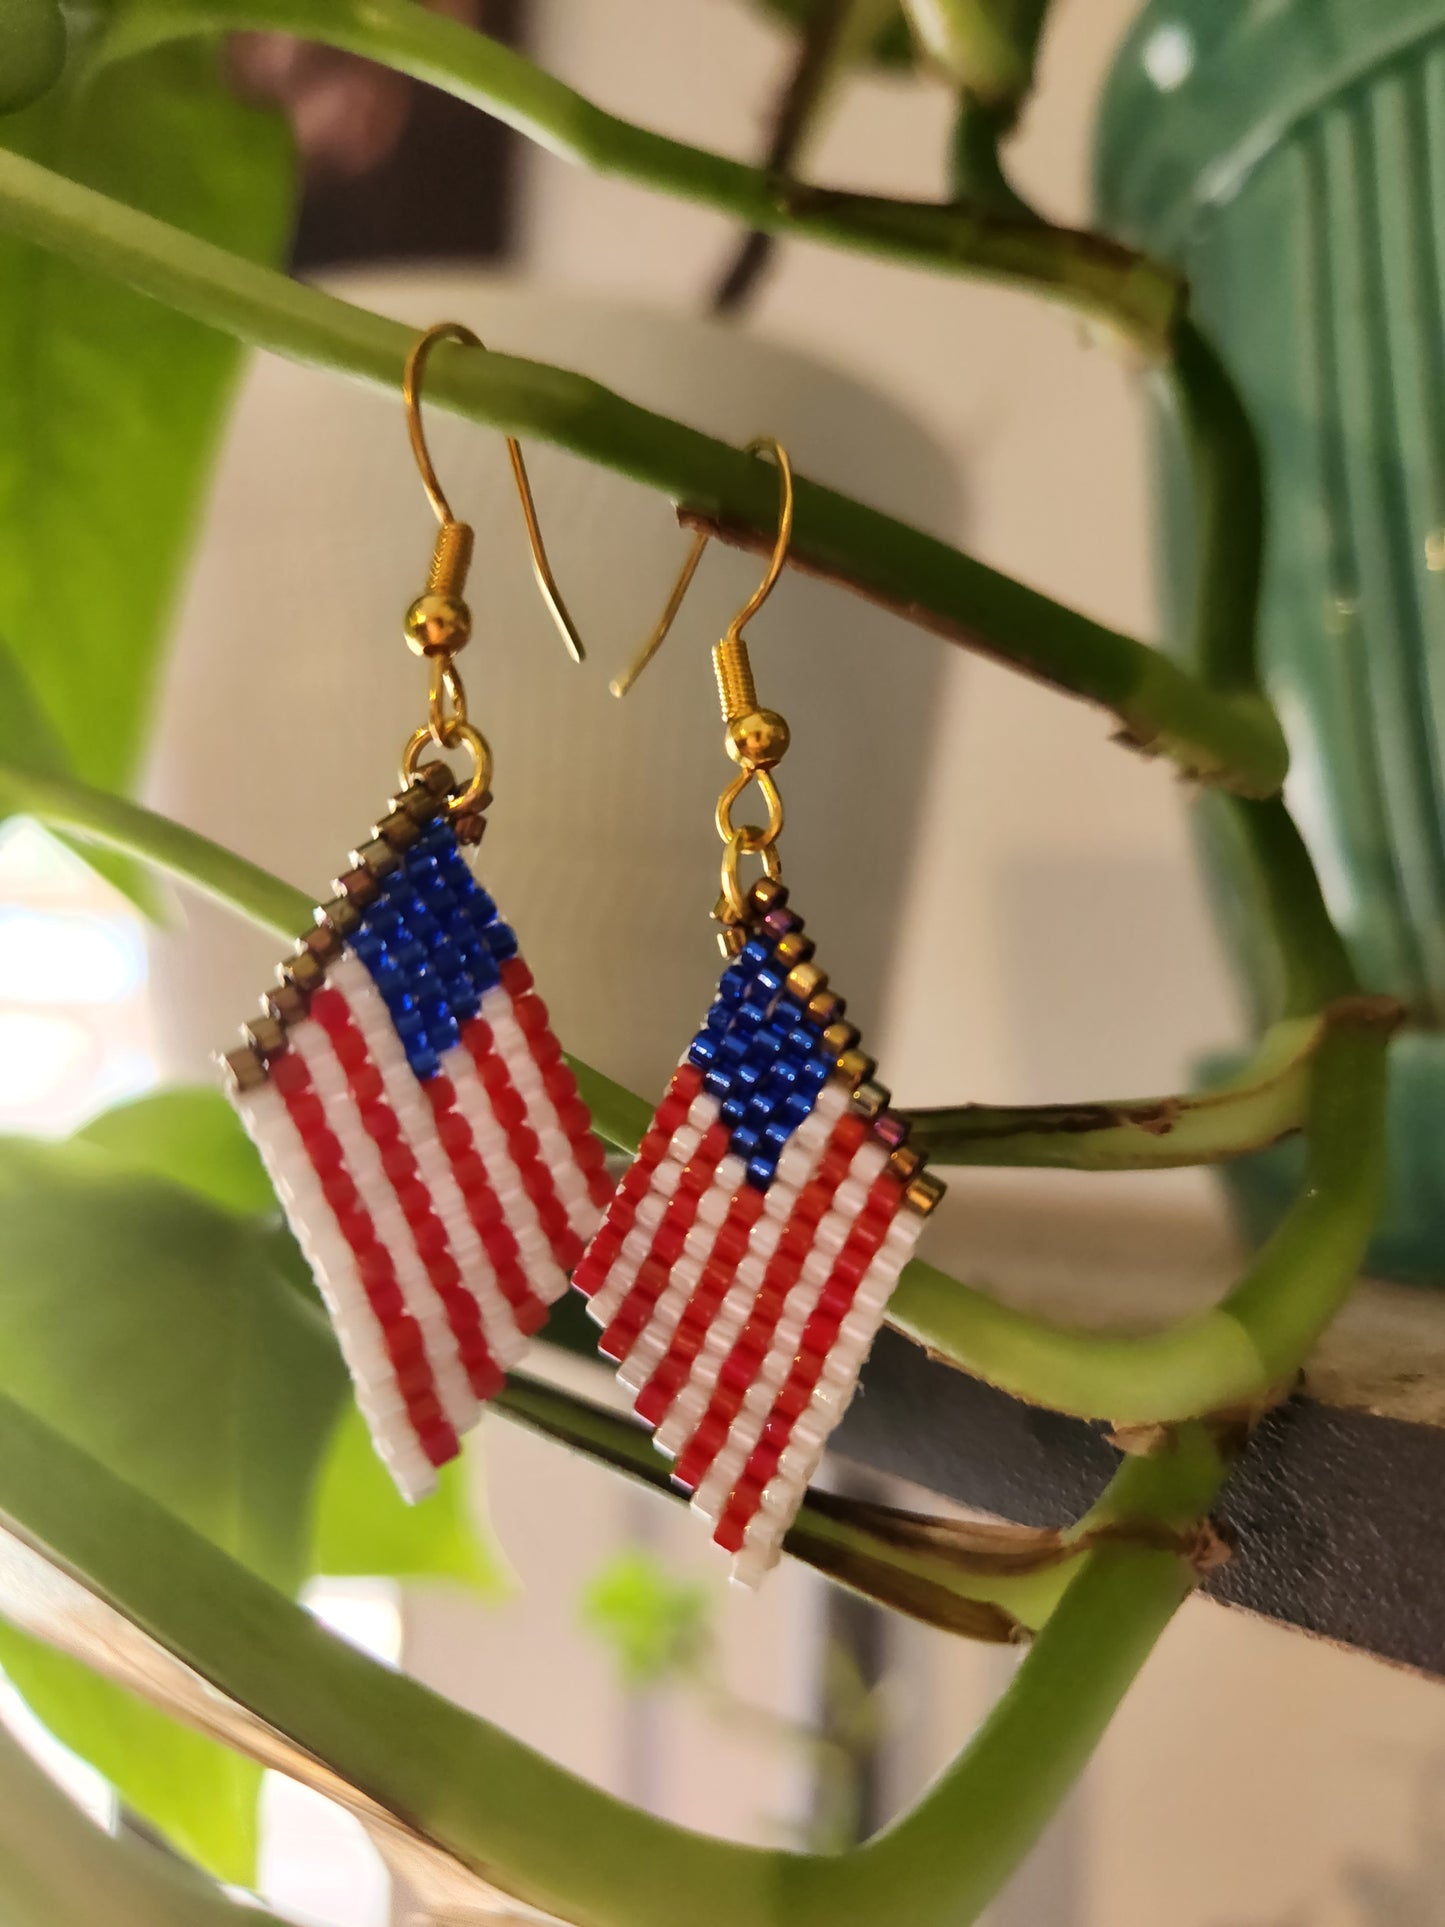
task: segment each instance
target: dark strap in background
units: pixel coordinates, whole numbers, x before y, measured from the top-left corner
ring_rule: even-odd
[[[1211,1596],[1353,1648],[1445,1679],[1445,1431],[1296,1398],[1265,1418],[1230,1477],[1218,1515],[1235,1540],[1235,1557],[1205,1583]],[[1027,1405],[932,1359],[896,1333],[884,1331],[834,1445],[847,1457],[998,1517],[1039,1527],[1065,1525],[1093,1502],[1119,1462],[1103,1428]]]

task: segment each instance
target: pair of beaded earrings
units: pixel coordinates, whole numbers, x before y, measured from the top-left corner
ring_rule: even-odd
[[[492,771],[491,748],[470,720],[454,659],[471,631],[463,594],[474,532],[453,517],[427,453],[418,400],[427,354],[440,339],[481,347],[471,331],[450,322],[427,331],[411,350],[403,390],[413,451],[440,526],[428,586],[406,615],[407,641],[429,664],[429,718],[406,741],[401,790],[340,877],[225,1064],[231,1098],[259,1150],[329,1310],[377,1450],[407,1499],[423,1498],[571,1280],[588,1298],[605,1353],[743,1581],[754,1583],[775,1560],[830,1435],[848,1404],[897,1277],[943,1188],[926,1172],[789,903],[776,850],[784,813],[773,772],[789,745],[785,720],[758,705],[743,630],[777,582],[791,542],[793,487],[787,452],[771,441],[782,493],[778,536],[766,577],[712,652],[735,774],[717,804],[722,890],[714,910],[727,963],[703,1025],[690,1043],[631,1165],[616,1186],[514,935],[464,854],[482,838]],[[520,448],[507,440],[539,587],[574,659],[583,653],[547,561]],[[697,536],[656,632],[614,693],[623,694],[670,631],[709,537]],[[767,805],[767,825],[735,824],[732,814],[751,783]],[[469,752],[474,769],[465,783],[428,750]],[[742,858],[759,859],[764,874],[746,886]]]

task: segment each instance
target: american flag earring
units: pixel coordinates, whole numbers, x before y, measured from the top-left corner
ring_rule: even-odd
[[[463,849],[480,841],[490,796],[491,748],[467,716],[465,693],[452,660],[471,630],[463,592],[474,532],[452,516],[425,448],[418,394],[427,352],[441,338],[481,347],[459,324],[443,324],[420,337],[408,360],[403,391],[413,449],[440,526],[428,589],[407,612],[406,637],[430,667],[429,719],[406,742],[401,787],[262,999],[263,1012],[223,1060],[231,1099],[260,1152],[327,1305],[377,1450],[407,1500],[422,1498],[549,1313],[612,1194],[599,1144],[511,929],[475,878]],[[539,584],[575,660],[583,653],[548,566],[520,448],[508,440]],[[471,779],[458,783],[446,761],[421,761],[428,746],[471,754]]]
[[[768,596],[784,564],[791,536],[793,489],[788,454],[774,441],[761,441],[749,451],[771,450],[781,478],[780,529],[767,576],[713,651],[729,754],[740,768],[719,799],[716,820],[723,842],[720,944],[727,959],[715,998],[574,1276],[640,1416],[673,1462],[673,1476],[734,1560],[733,1577],[751,1586],[774,1563],[831,1434],[847,1407],[903,1265],[944,1189],[906,1142],[908,1135],[826,976],[781,881],[777,846],[784,811],[773,773],[790,740],[783,717],[758,705],[743,629]],[[622,695],[665,638],[708,539],[696,540],[657,631],[613,693]],[[736,824],[732,812],[754,782],[767,808],[766,826]],[[764,873],[747,888],[739,875],[743,857],[760,859]]]

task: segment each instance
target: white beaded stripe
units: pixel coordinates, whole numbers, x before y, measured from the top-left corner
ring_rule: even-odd
[[[698,1219],[690,1230],[683,1254],[675,1266],[668,1285],[618,1375],[624,1383],[639,1393],[670,1347],[672,1337],[698,1283],[713,1246],[717,1229]],[[847,1094],[828,1086],[821,1093],[813,1111],[788,1141],[787,1152],[796,1146],[804,1161],[827,1143],[837,1117],[847,1105]],[[759,1231],[766,1243],[768,1220],[760,1220],[751,1242],[756,1246]]]
[[[278,1094],[267,1090],[247,1099],[256,1109],[237,1108],[261,1151],[284,1211],[316,1276],[330,1310],[343,1354],[357,1382],[358,1399],[381,1454],[404,1490],[413,1498],[430,1485],[434,1475],[407,1416],[378,1324],[370,1308],[350,1250],[340,1232],[300,1138]]]
[[[481,1409],[460,1360],[441,1299],[431,1284],[375,1144],[362,1126],[342,1067],[323,1028],[309,1017],[288,1030],[288,1046],[306,1065],[314,1090],[324,1105],[327,1124],[340,1142],[345,1161],[380,1241],[389,1253],[406,1308],[419,1325],[439,1400],[447,1419],[459,1436],[475,1423]]]
[[[668,1195],[680,1180],[685,1159],[677,1154],[690,1145],[694,1151],[703,1131],[719,1120],[720,1112],[717,1101],[705,1092],[693,1101],[690,1111],[669,1140],[648,1179],[648,1189],[637,1204],[632,1223],[612,1263],[589,1302],[589,1315],[604,1329],[612,1321],[635,1281],[638,1270],[649,1252],[657,1220],[661,1217],[649,1202],[661,1188]],[[694,1118],[702,1106],[705,1120],[700,1129]]]
[[[376,1450],[405,1498],[415,1503],[436,1488],[436,1475],[414,1432],[352,1253],[342,1236],[282,1096],[267,1084],[253,1091],[233,1094],[232,1102],[261,1157],[290,1226],[322,1293]]]
[[[740,1584],[754,1587],[777,1560],[783,1539],[798,1510],[830,1437],[848,1407],[902,1268],[914,1250],[924,1219],[906,1206],[899,1210],[861,1282],[808,1406],[798,1420],[776,1470],[745,1529],[744,1546],[733,1562],[732,1577]]]
[[[444,1150],[437,1135],[435,1115],[412,1070],[384,1002],[364,966],[349,953],[330,969],[329,984],[345,997],[382,1081],[385,1100],[398,1120],[461,1273],[463,1285],[478,1304],[487,1348],[498,1366],[507,1370],[529,1350],[530,1339],[518,1329]]]
[[[819,1122],[800,1147],[802,1183],[793,1186],[776,1177],[766,1193],[763,1211],[750,1231],[748,1249],[692,1363],[687,1378],[654,1435],[661,1450],[676,1458],[693,1434],[711,1402],[722,1365],[753,1308],[770,1260],[805,1186],[821,1166],[834,1126],[848,1103],[846,1086],[826,1085],[814,1110]]]
[[[764,1360],[730,1426],[727,1439],[693,1496],[692,1506],[716,1524],[759,1439],[777,1397],[793,1368],[801,1335],[826,1286],[836,1260],[830,1238],[818,1239],[826,1225],[842,1228],[845,1239],[862,1207],[855,1200],[860,1189],[865,1202],[873,1181],[887,1165],[887,1154],[875,1140],[865,1140],[858,1148],[815,1233],[796,1282],[789,1293]]]
[[[613,1262],[588,1300],[588,1315],[603,1328],[609,1324],[633,1283],[651,1244],[651,1230],[646,1230],[645,1242],[635,1214]],[[720,1119],[720,1104],[711,1094],[701,1090],[694,1098],[686,1115],[664,1147],[658,1162],[647,1178],[650,1192],[664,1163],[686,1163],[707,1130]],[[679,1069],[689,1063],[686,1054],[679,1062]],[[644,1193],[636,1208],[640,1209],[649,1193]],[[604,1226],[612,1219],[610,1210],[604,1217]]]
[[[549,1305],[566,1292],[568,1279],[556,1262],[532,1201],[526,1194],[509,1150],[506,1135],[494,1114],[489,1095],[467,1047],[463,1044],[449,1048],[440,1058],[440,1073],[449,1077],[456,1094],[456,1107],[471,1129],[476,1148],[507,1225],[517,1243],[520,1263],[532,1290]]]
[[[561,1122],[527,1038],[517,1020],[511,995],[503,986],[485,992],[480,1001],[480,1016],[490,1025],[497,1050],[508,1069],[514,1086],[527,1106],[529,1126],[537,1133],[556,1191],[573,1233],[587,1241],[600,1223],[601,1211],[592,1203],[573,1148],[562,1129]]]
[[[618,1378],[635,1391],[641,1387],[634,1361],[645,1354],[642,1341],[657,1319],[659,1302],[675,1289],[679,1277],[690,1278],[695,1287],[721,1228],[700,1215],[701,1201],[717,1187],[733,1193],[746,1174],[741,1160],[725,1152],[712,1172],[706,1189],[693,1201],[692,1222],[684,1236],[684,1254],[669,1270],[666,1284],[648,1314],[648,1321],[632,1340],[619,1365]],[[697,1133],[684,1124],[652,1174],[648,1195],[640,1202],[634,1230],[619,1253],[619,1265],[626,1256],[628,1279],[616,1301],[618,1312],[625,1310],[632,1288],[659,1230],[670,1220],[676,1194],[685,1174],[686,1159],[696,1154],[696,1145],[688,1143]],[[609,1285],[609,1303],[615,1288]],[[640,1241],[645,1231],[646,1245]]]

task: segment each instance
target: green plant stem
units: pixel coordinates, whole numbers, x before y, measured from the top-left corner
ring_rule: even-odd
[[[1315,1056],[1307,1121],[1308,1151],[1305,1179],[1290,1212],[1222,1303],[1152,1335],[1095,1333],[1044,1325],[919,1262],[907,1267],[889,1305],[889,1320],[922,1345],[1021,1398],[1077,1415],[1136,1424],[1166,1423],[1253,1404],[1268,1390],[1288,1385],[1317,1337],[1349,1293],[1378,1211],[1384,1176],[1385,1056],[1393,1017],[1364,1005],[1357,1021],[1333,1024]]]
[[[1257,442],[1238,392],[1216,350],[1189,316],[1182,314],[1174,329],[1173,352],[1161,375],[1174,405],[1191,475],[1196,575],[1190,653],[1198,674],[1219,691],[1258,692],[1257,635],[1265,524],[1263,475]]]
[[[1256,1397],[1292,1370],[1347,1291],[1375,1209],[1383,1130],[1383,1053],[1395,1012],[1379,1000],[1356,1000],[1334,1013],[1314,1057],[1308,1112],[1311,1141],[1309,1173],[1300,1200],[1234,1293],[1220,1307],[1154,1335],[1107,1336],[1041,1324],[919,1261],[907,1268],[890,1304],[889,1320],[941,1357],[1030,1401],[1087,1416],[1141,1423],[1182,1419]],[[198,887],[270,929],[288,935],[308,927],[311,905],[305,894],[158,814],[63,778],[37,777],[0,767],[0,796],[38,820],[100,838]],[[643,1099],[572,1059],[603,1141],[634,1151],[651,1114]],[[1277,904],[1288,907],[1309,876],[1286,861],[1299,848],[1281,806],[1268,806],[1263,847],[1281,883]]]
[[[8,1927],[79,1927],[79,1923],[105,1923],[105,1927],[284,1927],[278,1917],[265,1910],[237,1904],[181,1857],[128,1833],[111,1836],[92,1821],[6,1733],[0,1729],[0,1915]]]
[[[314,900],[255,864],[198,833],[122,797],[89,787],[72,778],[47,776],[0,764],[0,809],[31,816],[50,827],[137,858],[198,889],[265,928],[291,938],[310,927]]]
[[[773,180],[794,180],[798,176],[805,152],[823,125],[839,92],[895,9],[896,0],[813,0],[794,37],[793,55],[773,113],[762,169]],[[740,313],[769,266],[779,236],[753,227],[744,234],[721,278],[710,306],[715,315]]]
[[[1114,1548],[1090,1553],[1009,1687],[976,1735],[915,1806],[899,1821],[850,1854],[804,1868],[784,1867],[784,1918],[790,1927],[826,1927],[846,1919],[897,1923],[897,1927],[966,1927],[1000,1889],[1084,1766],[1128,1687],[1196,1579],[1186,1563],[1169,1553]],[[1181,1527],[1205,1515],[1223,1476],[1220,1454],[1202,1428],[1190,1426],[1169,1442],[1158,1457],[1127,1462],[1113,1482],[1099,1511]]]
[[[585,1927],[874,1927],[882,1919],[918,1927],[963,1927],[1012,1871],[1087,1754],[1164,1622],[1195,1581],[1191,1563],[1178,1553],[1111,1544],[1085,1554],[1046,1627],[980,1734],[910,1815],[866,1846],[835,1857],[798,1856],[731,1845],[675,1827],[617,1801],[331,1635],[304,1611],[8,1400],[0,1400],[0,1609],[211,1733],[324,1790],[364,1817],[393,1814],[421,1857],[444,1857],[453,1887],[464,1872]],[[1202,1432],[1190,1432],[1155,1459],[1126,1461],[1099,1510],[1113,1519],[1178,1532],[1209,1506],[1220,1463]],[[36,1560],[85,1589],[54,1614]],[[117,1637],[116,1613],[136,1631]]]
[[[939,1629],[991,1641],[1008,1641],[1020,1629],[1041,1626],[1073,1572],[1068,1566],[1033,1572],[980,1573],[943,1554],[904,1550],[889,1543],[842,1511],[824,1511],[805,1503],[784,1541],[784,1551],[860,1594]],[[556,1388],[513,1373],[493,1407],[504,1416],[682,1503],[684,1498],[672,1484],[670,1463],[637,1424]]]
[[[1172,756],[1186,770],[1250,794],[1271,795],[1282,781],[1287,759],[1277,722],[1259,697],[1210,693],[1161,653],[1072,611],[924,533],[834,491],[798,478],[793,555],[796,563],[851,586],[912,620],[1114,712],[1130,741]],[[0,153],[0,225],[257,346],[396,390],[413,335],[402,326],[248,262],[9,153]],[[629,402],[581,375],[493,352],[484,354],[443,344],[429,369],[429,401],[513,434],[538,436],[682,500],[725,527],[771,543],[776,512],[776,477],[767,462]]]
[[[999,152],[1001,142],[1014,123],[1014,104],[995,105],[965,91],[960,97],[950,141],[950,178],[954,202],[1020,221],[1041,222],[1041,217],[1017,194],[1004,171]]]
[[[1232,1158],[1267,1146],[1299,1128],[1307,1108],[1310,1066],[1327,1024],[1326,1016],[1287,1018],[1270,1029],[1247,1064],[1225,1084],[1199,1094],[1103,1102],[1013,1107],[976,1104],[911,1110],[912,1143],[940,1164],[1066,1168],[1098,1171],[1171,1168]]]
[[[996,220],[946,204],[904,201],[791,184],[754,167],[641,128],[604,111],[512,49],[407,0],[147,0],[126,10],[109,40],[110,57],[121,57],[167,39],[203,32],[265,28],[350,51],[426,82],[484,110],[563,160],[724,212],[748,228],[781,232],[932,268],[1013,281],[1111,323],[1153,356],[1161,353],[1181,301],[1181,284],[1175,272],[1098,235]]]
[[[1227,814],[1254,877],[1257,908],[1276,952],[1278,983],[1276,1001],[1280,1015],[1296,1017],[1319,1011],[1332,1001],[1358,995],[1360,986],[1349,955],[1328,913],[1309,853],[1283,801],[1218,797],[1212,800]]]

